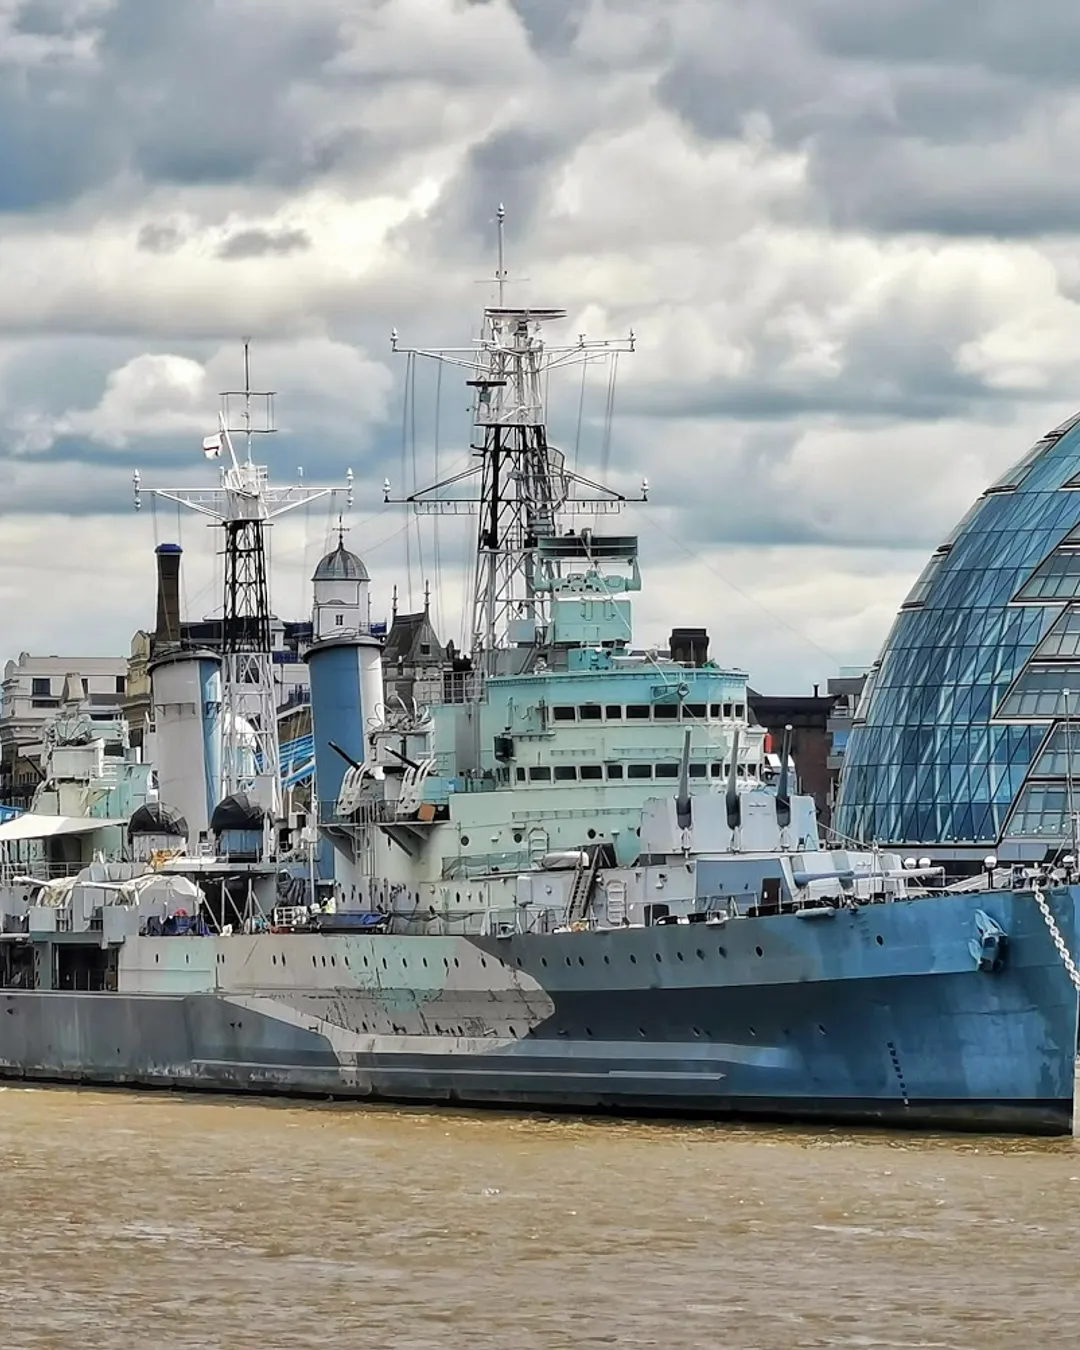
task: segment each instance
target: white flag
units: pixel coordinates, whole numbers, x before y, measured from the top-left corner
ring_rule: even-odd
[[[220,456],[222,445],[222,436],[219,434],[204,439],[203,444],[203,449],[204,455],[208,458],[214,458]]]

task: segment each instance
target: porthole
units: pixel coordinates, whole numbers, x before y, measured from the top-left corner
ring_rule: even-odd
[[[683,953],[679,952],[677,954],[677,958],[679,961],[683,961],[684,959]]]
[[[480,964],[482,968],[486,968],[486,959],[482,957],[480,959]]]
[[[277,963],[277,958],[276,954],[272,954],[272,964],[276,965]]]
[[[542,966],[547,967],[548,963],[546,957],[541,957],[541,962]]]
[[[876,937],[876,941],[878,945],[884,945],[884,937],[879,933]]]
[[[388,968],[388,963],[385,957],[381,959],[384,970]]]
[[[655,958],[658,963],[662,962],[662,955],[658,950],[655,954]]]
[[[460,967],[460,963],[459,959],[455,957],[453,961],[455,967]]]
[[[751,1036],[756,1038],[757,1033],[754,1027],[750,1025],[749,1032]]]
[[[818,1024],[818,1030],[820,1034],[824,1036],[826,1033],[826,1029],[822,1024]]]
[[[704,960],[704,953],[702,949],[696,949],[696,955],[699,960]]]
[[[646,1038],[646,1032],[643,1027],[639,1027],[638,1030],[639,1035],[642,1039]]]
[[[691,1029],[694,1036],[699,1038],[702,1034],[701,1029],[697,1027],[692,1027]]]
[[[755,949],[757,956],[759,957],[763,956],[763,948],[760,946],[756,946]]]
[[[335,957],[331,954],[330,963],[332,967],[336,965],[336,961]]]
[[[577,958],[579,966],[584,966],[584,958],[580,954]]]
[[[518,967],[522,967],[523,963],[523,960],[521,956],[516,957],[516,963]]]
[[[571,966],[571,958],[568,954],[564,959],[567,967]]]
[[[313,967],[317,965],[317,959],[315,955],[313,953],[312,957],[312,961]]]
[[[610,964],[610,957],[607,953],[603,957],[604,964]]]
[[[470,838],[466,835],[461,835],[461,843],[463,847],[467,847],[470,842]]]
[[[584,1029],[586,1037],[592,1038],[593,1034],[592,1029],[586,1026]]]
[[[323,967],[325,967],[327,963],[325,953],[321,957],[321,962]]]
[[[726,957],[726,949],[722,945],[717,948],[718,955],[723,958]]]
[[[590,839],[596,839],[596,829],[590,828],[587,832],[587,837]]]
[[[513,835],[513,841],[516,843],[521,843],[523,840],[523,836],[520,831],[516,831]]]
[[[428,968],[428,961],[426,957],[422,957],[422,964],[424,968]]]
[[[632,952],[629,956],[629,960],[631,964],[636,964],[636,956]]]

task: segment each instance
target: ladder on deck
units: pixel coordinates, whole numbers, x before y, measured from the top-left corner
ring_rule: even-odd
[[[567,902],[564,919],[565,923],[569,925],[584,918],[594,890],[600,863],[601,848],[598,844],[582,851],[582,855],[575,867]]]

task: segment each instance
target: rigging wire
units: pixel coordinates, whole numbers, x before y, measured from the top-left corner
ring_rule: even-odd
[[[583,424],[583,416],[586,388],[587,363],[583,361],[581,369],[581,381],[578,404],[574,445],[573,470],[577,473],[579,466],[581,440]]]
[[[826,658],[835,666],[843,664],[840,658],[822,646],[787,620],[777,614],[751,593],[744,590],[735,583],[719,569],[711,564],[701,553],[697,552],[680,539],[661,526],[652,518],[642,515],[642,519],[651,527],[656,530],[673,543],[690,558],[699,563],[715,576],[729,589],[733,591]]]
[[[407,447],[408,442],[409,389],[415,378],[415,360],[414,353],[410,351],[407,355],[403,396],[401,446],[401,480],[403,484],[408,482]],[[412,569],[411,529],[407,528],[405,538],[407,589],[409,608],[412,611],[413,582]],[[406,514],[407,527],[412,524],[409,518],[409,504],[403,505]]]
[[[411,434],[411,453],[412,495],[415,497],[420,487],[417,462],[416,403],[416,374],[414,363],[413,377],[409,394]],[[424,563],[422,523],[420,514],[414,506],[411,510],[407,507],[407,519],[415,523],[419,578],[422,588],[426,579]]]
[[[434,607],[437,631],[442,632],[443,615],[442,592],[442,574],[439,511],[434,511],[432,519],[434,581],[435,579]],[[437,369],[434,420],[434,482],[440,481],[441,393],[442,385],[443,363],[439,361]]]

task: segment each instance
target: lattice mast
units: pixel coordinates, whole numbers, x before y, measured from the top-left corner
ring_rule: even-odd
[[[281,817],[280,753],[273,674],[266,528],[287,512],[337,491],[331,488],[306,486],[302,482],[282,488],[270,486],[267,467],[252,461],[254,437],[276,433],[273,392],[251,389],[249,343],[244,343],[244,389],[222,391],[218,433],[203,440],[203,452],[209,459],[227,455],[218,486],[211,489],[149,488],[155,495],[206,516],[223,530],[224,580],[222,607],[222,797],[241,791],[254,798],[273,822]],[[142,484],[137,470],[134,476],[136,509],[141,505]],[[352,505],[352,470],[348,471],[345,490],[346,504]],[[237,456],[232,437],[243,436],[243,458]]]
[[[498,207],[497,305],[485,308],[481,335],[470,348],[417,349],[400,347],[396,328],[392,335],[392,350],[414,357],[426,357],[465,369],[471,376],[466,382],[473,391],[473,463],[468,469],[403,499],[391,499],[389,480],[384,486],[385,501],[402,500],[420,514],[478,514],[471,628],[474,665],[487,675],[496,672],[499,652],[511,646],[542,648],[549,620],[550,593],[536,588],[535,565],[538,540],[555,534],[560,516],[567,514],[599,514],[619,510],[626,497],[567,469],[564,455],[547,441],[545,392],[551,371],[609,359],[634,350],[633,331],[623,340],[587,340],[583,334],[573,344],[551,345],[543,339],[543,325],[566,317],[565,310],[515,306],[505,304],[504,207]],[[479,479],[479,494],[461,495]]]

